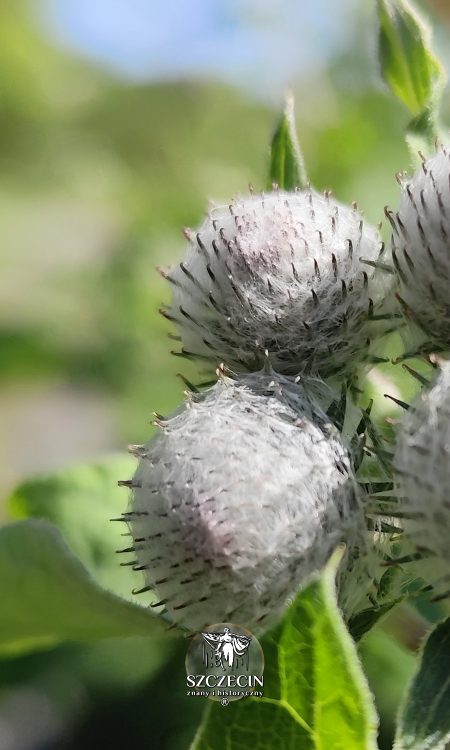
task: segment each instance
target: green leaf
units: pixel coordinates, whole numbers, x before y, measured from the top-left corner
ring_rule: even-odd
[[[267,185],[270,190],[274,183],[284,190],[291,191],[297,187],[306,188],[308,184],[305,166],[296,132],[294,113],[294,100],[292,96],[287,96],[285,107],[272,139],[270,157],[268,181]]]
[[[401,598],[397,598],[380,605],[380,606],[363,610],[351,618],[350,619],[348,625],[349,631],[351,635],[356,642],[360,641],[374,626],[381,619],[395,606],[401,601]]]
[[[303,750],[375,750],[377,719],[371,696],[359,663],[355,647],[346,629],[337,606],[334,581],[337,561],[336,556],[323,574],[315,579],[297,598],[279,627],[261,640],[265,655],[264,698],[248,697],[230,704],[225,708],[217,703],[209,707],[190,750],[227,750],[232,747],[241,750],[271,750],[276,747]]]
[[[358,650],[363,665],[364,671],[374,692],[375,701],[381,717],[381,729],[380,736],[383,748],[391,748],[395,731],[398,709],[406,689],[416,668],[416,658],[412,651],[400,643],[393,635],[383,628],[378,627],[372,631],[362,643]]]
[[[63,640],[88,641],[111,637],[136,635],[145,636],[163,632],[164,624],[148,610],[118,597],[100,587],[91,577],[86,569],[67,547],[58,530],[46,521],[29,520],[10,524],[0,528],[0,588],[1,596],[0,619],[0,652],[11,653],[51,646]]]
[[[379,34],[379,54],[382,76],[395,95],[409,110],[414,117],[417,117],[427,109],[429,117],[432,113],[432,104],[444,79],[444,75],[442,67],[429,48],[430,34],[424,22],[419,17],[407,0],[378,0]]]
[[[434,629],[425,644],[419,669],[413,679],[400,715],[395,746],[395,750],[444,750],[450,739],[450,617]]]
[[[117,485],[118,480],[130,478],[135,468],[136,460],[126,455],[114,455],[93,463],[78,466],[25,482],[16,488],[9,501],[8,509],[13,518],[20,519],[32,517],[48,519],[62,531],[65,540],[72,551],[88,569],[97,581],[117,594],[130,598],[132,589],[144,584],[142,575],[132,571],[130,567],[120,566],[123,555],[116,554],[116,550],[129,546],[126,538],[121,535],[127,531],[124,523],[111,522],[111,518],[120,516],[127,508],[128,494],[126,489]],[[149,602],[151,598],[140,596],[140,603]]]

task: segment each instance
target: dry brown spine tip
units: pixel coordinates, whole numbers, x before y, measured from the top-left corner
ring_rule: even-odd
[[[429,355],[429,359],[430,363],[438,367],[442,368],[445,364],[445,360],[437,354],[433,353]]]
[[[119,487],[136,488],[140,488],[142,484],[131,479],[129,480],[119,480],[117,483]]]
[[[145,445],[135,444],[129,444],[127,447],[127,451],[132,455],[138,458],[145,456],[146,452],[146,450]]]

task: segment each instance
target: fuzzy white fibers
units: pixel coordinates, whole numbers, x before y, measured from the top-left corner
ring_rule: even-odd
[[[398,293],[408,316],[422,328],[435,346],[444,349],[450,348],[450,153],[441,145],[435,155],[423,162],[422,166],[410,180],[404,180],[398,213],[388,212],[393,231],[392,238],[393,259],[398,281]]]
[[[171,620],[194,632],[213,622],[235,621],[259,633],[275,623],[291,600],[313,572],[321,569],[339,542],[351,543],[357,534],[354,528],[363,522],[351,462],[335,428],[299,383],[276,374],[256,373],[235,381],[224,377],[210,389],[193,397],[140,452],[141,460],[133,480],[133,493],[128,515],[138,566],[144,573],[146,583],[155,589]]]
[[[422,392],[405,415],[398,437],[394,462],[394,472],[397,486],[399,507],[404,514],[405,535],[410,541],[416,551],[423,551],[424,560],[416,564],[425,579],[433,574],[435,580],[427,580],[439,588],[443,585],[450,586],[450,363],[444,363],[431,388]],[[439,582],[439,575],[443,580]]]
[[[260,369],[267,349],[274,369],[286,375],[314,371],[321,376],[352,371],[356,363],[367,356],[370,336],[375,332],[372,316],[381,310],[390,278],[360,259],[376,262],[383,247],[377,230],[364,222],[356,209],[338,203],[330,197],[307,190],[292,193],[280,192],[235,199],[230,205],[213,209],[196,235],[192,232],[183,262],[165,275],[173,287],[172,306],[162,312],[179,327],[184,356],[199,356],[215,363],[224,362],[238,371],[252,371]]]

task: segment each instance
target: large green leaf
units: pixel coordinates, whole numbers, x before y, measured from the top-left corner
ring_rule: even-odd
[[[396,750],[444,750],[450,739],[450,617],[434,629],[425,644],[419,669],[413,679],[400,715],[395,746]]]
[[[133,473],[137,461],[126,455],[114,455],[93,463],[78,466],[24,482],[14,492],[9,502],[9,511],[14,518],[19,519],[32,517],[48,519],[61,530],[68,545],[92,574],[96,580],[117,594],[130,598],[132,589],[143,585],[142,575],[132,571],[130,567],[119,565],[124,556],[116,554],[116,550],[129,547],[129,538],[122,535],[128,531],[123,523],[111,522],[111,518],[118,517],[126,510],[128,499],[126,489],[117,485],[118,480],[128,479]],[[149,602],[149,596],[140,597],[140,603]]]
[[[407,0],[378,0],[379,32],[379,54],[382,76],[393,92],[406,106],[415,118],[430,107],[438,86],[444,77],[442,67],[430,50],[428,29]]]
[[[296,131],[294,113],[294,101],[292,96],[287,97],[285,107],[272,139],[270,157],[268,181],[268,188],[271,189],[274,183],[282,189],[291,191],[295,188],[305,188],[307,184],[307,178],[305,166]]]
[[[64,640],[89,641],[110,637],[139,635],[146,636],[163,632],[164,624],[147,609],[122,599],[103,589],[94,581],[81,563],[69,550],[57,529],[47,522],[33,519],[10,524],[0,528],[0,652],[13,653],[51,645]]]
[[[324,573],[310,584],[297,598],[280,626],[262,640],[265,656],[265,675],[264,698],[246,698],[230,704],[225,708],[218,704],[209,706],[191,750],[271,750],[278,747],[288,750],[375,750],[377,719],[371,696],[358,660],[355,647],[343,623],[336,602],[334,582],[336,559]]]

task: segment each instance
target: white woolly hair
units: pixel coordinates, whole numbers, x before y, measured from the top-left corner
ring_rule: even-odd
[[[399,499],[399,506],[405,517],[404,523],[405,533],[415,549],[421,551],[425,560],[420,560],[420,574],[438,589],[443,585],[450,588],[450,443],[450,363],[444,363],[431,388],[421,393],[404,417],[398,437],[394,461],[394,471]]]
[[[354,370],[355,363],[367,357],[370,336],[380,333],[381,324],[371,320],[382,308],[391,278],[370,263],[376,264],[384,246],[376,229],[364,223],[357,210],[334,201],[328,194],[322,196],[311,190],[292,193],[280,192],[235,199],[230,205],[213,209],[197,234],[191,234],[183,262],[163,275],[172,283],[173,299],[171,307],[161,312],[177,324],[181,335],[183,356],[201,357],[214,363],[223,362],[240,371],[260,369],[267,349],[274,369],[286,375],[313,371],[322,376]]]
[[[447,349],[450,345],[450,153],[441,145],[436,154],[423,162],[421,167],[411,179],[404,179],[398,213],[386,211],[392,227],[392,254],[398,282],[398,295],[406,315],[423,329],[436,347]]]
[[[351,545],[364,521],[349,455],[334,427],[301,385],[280,375],[256,373],[235,381],[224,377],[210,389],[195,396],[166,423],[161,433],[140,450],[140,463],[132,482],[133,491],[128,516],[139,571],[143,570],[147,586],[153,588],[171,621],[193,632],[213,622],[234,621],[260,633],[276,622],[291,600],[313,572],[321,569],[337,545],[343,541]]]

